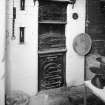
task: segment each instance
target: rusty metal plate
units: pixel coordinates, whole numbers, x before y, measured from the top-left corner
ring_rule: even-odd
[[[74,38],[73,43],[73,48],[75,52],[81,56],[83,56],[89,53],[90,50],[92,45],[92,41],[89,35],[85,33],[82,33],[80,34]]]

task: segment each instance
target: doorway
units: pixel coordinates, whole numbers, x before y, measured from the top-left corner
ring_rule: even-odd
[[[105,58],[105,28],[104,30],[105,26],[105,1],[97,0],[91,1],[93,0],[87,0],[87,4],[86,9],[87,13],[86,14],[86,33],[87,33],[91,36],[92,40],[92,47],[91,51],[86,57],[86,79],[89,80],[91,79],[93,82],[93,78],[95,80],[94,76],[97,74],[93,73],[92,69],[89,68],[100,68],[98,59],[100,58],[105,59],[104,56]],[[87,103],[88,105],[89,101],[90,100],[90,104],[99,105],[104,105],[104,103],[99,99],[95,96],[93,95],[91,95],[91,100],[90,97],[87,96]],[[97,85],[97,87],[96,84],[95,85],[96,87],[100,88],[101,88],[98,82]]]

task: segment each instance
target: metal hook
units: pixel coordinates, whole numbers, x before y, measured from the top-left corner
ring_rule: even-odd
[[[35,4],[36,0],[33,0],[35,6]]]

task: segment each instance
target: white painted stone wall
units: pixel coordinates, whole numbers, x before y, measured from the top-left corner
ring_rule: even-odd
[[[66,35],[66,41],[67,49],[66,64],[66,81],[68,86],[75,85],[79,85],[83,83],[84,79],[84,56],[80,56],[76,53],[75,52],[73,49],[73,46],[72,46],[74,38],[79,34],[81,33],[85,33],[85,18],[86,14],[85,16],[86,12],[85,14],[86,8],[86,0],[76,0],[76,2],[73,9],[72,7],[73,6],[69,4],[68,6],[67,13],[68,17],[67,18]],[[78,15],[78,19],[76,20],[73,19],[72,16],[73,13],[77,13]]]
[[[14,90],[21,90],[31,95],[33,95],[37,93],[38,85],[38,64],[37,60],[38,60],[37,54],[38,32],[38,3],[36,2],[34,7],[34,5],[33,0],[26,0],[25,12],[20,10],[20,5],[19,0],[14,0],[17,11],[16,12],[15,34],[16,38],[15,40],[11,40],[12,32],[12,14],[13,0],[9,0],[8,3],[8,15],[7,24],[8,22],[7,29],[7,61],[6,89],[6,93],[7,93]],[[80,56],[73,51],[72,44],[74,37],[79,34],[85,32],[85,0],[77,0],[76,4],[74,5],[74,9],[72,9],[72,5],[70,4],[69,3],[67,13],[68,17],[67,17],[66,36],[67,53],[66,60],[66,81],[68,86],[72,85],[70,84],[75,84],[75,85],[83,83],[84,79],[84,57],[82,56]],[[19,27],[21,27],[21,26],[25,27],[25,42],[22,46],[19,42]],[[80,17],[76,20],[73,20],[72,17],[72,13],[75,13],[73,12],[77,12],[79,16]]]
[[[25,92],[31,95],[33,95],[37,93],[37,73],[38,75],[37,70],[38,70],[37,67],[38,63],[37,62],[37,41],[38,33],[37,35],[38,29],[37,30],[38,21],[38,15],[37,17],[38,9],[38,1],[34,6],[33,0],[26,0],[25,11],[21,11],[20,8],[20,0],[14,0],[14,5],[16,8],[16,18],[15,29],[15,33],[16,39],[14,40],[11,39],[12,35],[12,15],[13,11],[12,10],[13,4],[13,0],[12,0],[8,2],[8,14],[7,19],[8,24],[7,28],[8,32],[7,44],[7,70],[6,87],[6,93],[10,92],[14,90],[20,90]],[[24,44],[20,44],[19,41],[19,37],[20,33],[19,31],[19,27],[25,27],[25,42]]]
[[[5,19],[6,15],[5,16],[6,12],[6,7],[5,9],[6,5],[6,1],[4,0],[0,0],[0,105],[6,105],[4,104],[5,100],[4,98],[5,96],[5,88],[4,84],[5,78],[4,79],[5,75],[5,34],[6,36],[5,31],[6,33],[5,24],[6,26],[5,22],[6,18]]]

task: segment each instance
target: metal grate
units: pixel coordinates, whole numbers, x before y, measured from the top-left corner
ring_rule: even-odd
[[[39,90],[51,89],[52,88],[57,88],[65,85],[65,80],[64,82],[65,78],[64,80],[65,71],[64,73],[65,69],[64,62],[63,63],[64,57],[64,53],[60,53],[56,54],[51,54],[39,55],[39,64],[38,62],[39,66],[38,64],[39,72]]]

